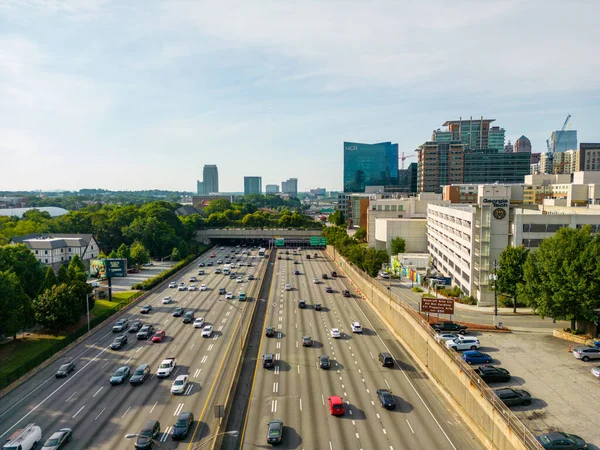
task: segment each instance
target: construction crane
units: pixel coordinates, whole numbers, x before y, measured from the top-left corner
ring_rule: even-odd
[[[405,166],[404,161],[407,159],[412,158],[417,156],[413,154],[414,155],[405,156],[405,154],[406,153],[402,152],[402,156],[399,158],[401,161],[401,168],[403,171]]]
[[[550,143],[551,137],[546,140],[548,157],[549,171],[551,174],[553,171],[553,163],[554,155],[556,148],[560,142],[564,133],[564,131],[571,117],[571,114],[568,114],[562,127],[552,147]]]

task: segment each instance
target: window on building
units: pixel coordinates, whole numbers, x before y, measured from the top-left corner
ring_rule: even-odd
[[[72,252],[72,248],[69,247],[68,250],[70,252]]]
[[[61,261],[64,261],[64,257],[61,256]]]
[[[60,250],[62,254],[64,251],[64,249],[62,248]]]
[[[48,253],[47,249],[46,251],[45,249],[44,254],[47,255]],[[47,261],[46,260],[46,262],[47,262]]]
[[[35,254],[38,255],[38,250],[35,250]]]
[[[48,263],[48,259],[46,257],[45,262],[46,263]]]

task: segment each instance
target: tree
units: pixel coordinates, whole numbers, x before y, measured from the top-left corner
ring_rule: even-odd
[[[12,335],[16,340],[16,333],[23,328],[31,323],[28,317],[30,313],[30,300],[21,285],[19,279],[15,273],[11,271],[0,271],[0,312],[0,335]]]
[[[116,251],[114,250],[112,250],[108,256],[108,258],[113,259],[117,258],[119,257]]]
[[[523,268],[529,254],[529,250],[522,245],[518,247],[508,246],[500,255],[499,265],[497,275],[497,287],[498,293],[505,294],[512,298],[514,310],[516,311],[517,301],[516,303],[518,286],[523,283],[523,279],[524,275]]]
[[[77,323],[85,311],[85,303],[78,298],[73,288],[65,284],[60,284],[44,292],[34,300],[33,305],[37,322],[55,331]]]
[[[147,263],[151,259],[148,251],[141,242],[135,241],[132,245],[130,251],[130,256],[133,262],[139,265]]]
[[[85,266],[78,255],[76,253],[71,259],[68,265],[67,269],[69,281],[72,282],[76,280],[79,280],[85,283],[88,277],[86,271]]]
[[[355,232],[354,237],[355,239],[359,241],[364,241],[366,237],[366,229],[363,227],[361,227]]]
[[[180,252],[178,248],[174,247],[171,253],[171,260],[174,261],[179,261],[181,258]]]
[[[45,277],[45,272],[42,266],[33,253],[26,245],[22,244],[0,247],[0,271],[5,271],[9,270],[14,272],[18,278],[25,293],[31,298],[35,297],[39,292]]]
[[[518,298],[530,306],[539,316],[562,320],[571,320],[571,329],[576,329],[578,321],[584,320],[590,322],[597,321],[597,316],[594,310],[600,306],[600,299],[597,294],[600,287],[600,269],[597,263],[600,259],[600,236],[591,234],[591,227],[586,225],[582,229],[562,228],[553,236],[542,241],[536,252],[529,254],[523,268],[523,284],[517,288]]]
[[[44,281],[40,290],[40,292],[42,292],[58,284],[58,281],[53,269],[49,266],[46,267],[46,268]]]
[[[341,210],[335,210],[329,217],[329,222],[337,226],[342,226],[346,223],[345,222],[344,216]]]
[[[396,237],[391,240],[391,253],[395,255],[401,253],[405,253],[406,249],[406,243],[404,239],[400,237]]]
[[[130,265],[134,264],[134,260],[133,262],[130,252],[130,248],[128,246],[123,243],[124,244],[121,244],[117,250],[118,259],[119,258],[126,259],[128,263],[128,265]]]
[[[57,279],[59,284],[67,284],[69,281],[69,276],[67,268],[67,266],[63,265],[61,265],[59,269]]]
[[[203,210],[204,213],[209,216],[214,213],[221,213],[231,208],[232,205],[230,201],[226,199],[215,199],[210,201],[210,202]]]
[[[383,263],[389,263],[389,256],[386,250],[377,250],[373,248],[367,248],[364,255],[363,269],[372,277],[376,277],[382,267]]]

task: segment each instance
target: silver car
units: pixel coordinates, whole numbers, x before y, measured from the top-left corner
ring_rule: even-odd
[[[600,359],[600,349],[593,347],[589,347],[583,346],[574,348],[572,352],[573,356],[586,362],[593,359]]]

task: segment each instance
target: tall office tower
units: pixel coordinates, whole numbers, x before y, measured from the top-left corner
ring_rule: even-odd
[[[551,149],[555,152],[563,152],[569,150],[577,150],[577,130],[565,130],[561,131],[559,130],[552,132],[550,143]]]
[[[459,141],[465,145],[465,149],[491,149],[501,153],[504,149],[505,129],[496,126],[492,127],[491,124],[496,119],[473,119],[472,117],[467,120],[454,120],[446,121],[443,125],[447,129],[443,130],[433,130],[432,141],[437,142],[448,142]]]
[[[297,197],[297,185],[298,179],[296,178],[291,178],[286,181],[282,181],[282,193],[287,194],[291,197]]]
[[[199,195],[203,195],[205,194],[204,189],[204,183],[200,181],[197,180],[197,194]]]
[[[204,194],[218,193],[219,191],[218,174],[218,170],[216,165],[205,165],[203,171]]]
[[[358,193],[365,192],[365,186],[396,186],[398,183],[398,144],[393,144],[390,142],[386,142],[374,144],[368,144],[348,142],[344,142],[344,192],[351,193]]]
[[[418,152],[418,161],[416,187],[416,192],[430,192],[441,193],[444,185],[463,183],[464,177],[464,170],[465,146],[461,141],[441,142],[436,142],[428,141],[419,147]]]
[[[516,153],[524,152],[525,153],[531,153],[532,151],[532,147],[531,143],[529,139],[523,135],[515,142],[513,151]]]
[[[244,195],[257,194],[262,194],[262,177],[254,176],[244,176]]]
[[[513,146],[510,140],[509,140],[507,144],[504,147],[504,153],[512,153],[513,151]]]
[[[279,193],[279,185],[267,184],[265,187],[265,193],[268,194],[275,194]]]
[[[578,171],[600,171],[600,143],[581,143],[579,149],[579,156],[578,160],[579,164]]]

